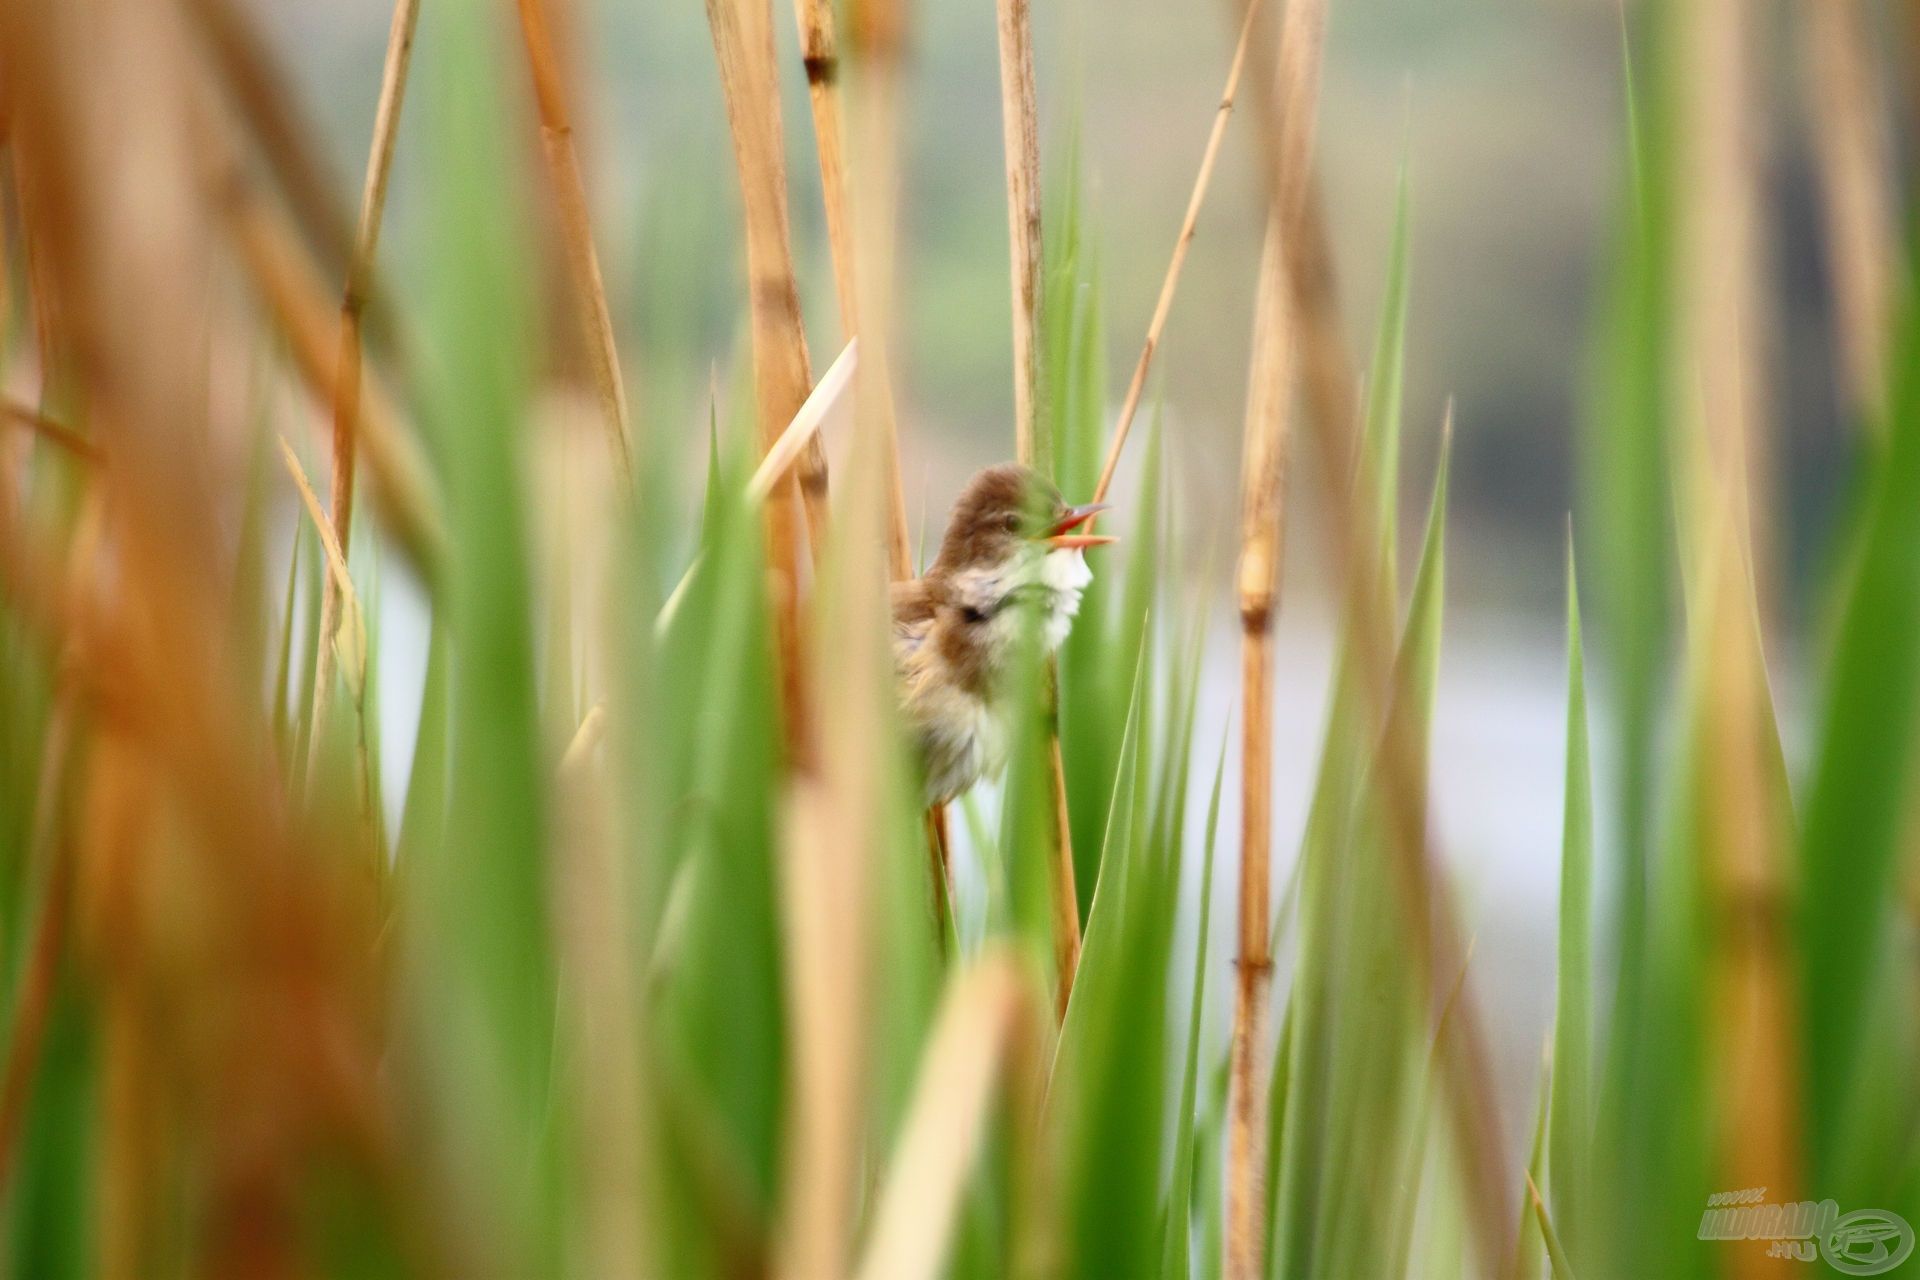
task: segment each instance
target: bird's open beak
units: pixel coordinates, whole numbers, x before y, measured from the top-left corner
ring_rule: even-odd
[[[1042,539],[1048,546],[1058,549],[1080,549],[1117,542],[1117,537],[1073,532],[1089,523],[1099,513],[1108,509],[1108,504],[1098,503],[1069,508],[1047,531]]]

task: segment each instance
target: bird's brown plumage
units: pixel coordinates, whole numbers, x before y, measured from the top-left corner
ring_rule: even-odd
[[[958,498],[937,556],[924,577],[892,587],[893,647],[904,719],[919,749],[926,777],[925,799],[930,803],[949,802],[1004,762],[1006,732],[999,700],[1021,634],[1019,619],[1007,606],[1026,598],[1041,606],[1044,635],[1056,645],[1077,606],[1087,573],[1077,551],[1048,548],[1045,535],[1071,513],[1052,484],[1030,468],[1004,463],[979,472]],[[1071,559],[1064,572],[1046,562],[1054,554]]]

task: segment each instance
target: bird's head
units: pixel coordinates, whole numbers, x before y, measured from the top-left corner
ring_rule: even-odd
[[[930,575],[943,579],[953,602],[967,612],[992,619],[1009,602],[1024,595],[1040,597],[1046,609],[1049,647],[1058,646],[1091,578],[1082,553],[1087,548],[1116,541],[1112,537],[1084,532],[1085,527],[1106,505],[1069,506],[1052,483],[1032,469],[1016,464],[999,464],[976,474],[958,499]]]

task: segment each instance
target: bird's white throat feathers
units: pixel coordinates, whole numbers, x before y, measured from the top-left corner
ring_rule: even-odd
[[[1082,550],[1077,549],[1051,549],[1039,558],[1035,571],[1036,583],[1050,592],[1043,619],[1043,642],[1048,653],[1056,652],[1064,641],[1079,610],[1084,592],[1094,577]]]
[[[1006,607],[1024,599],[1039,605],[1042,644],[1050,655],[1065,641],[1093,575],[1080,548],[1050,548],[1036,544],[1024,547],[1009,565],[969,570],[955,577],[956,595],[961,603],[992,616],[997,650],[1017,643],[1021,628],[1031,622],[1021,609]]]

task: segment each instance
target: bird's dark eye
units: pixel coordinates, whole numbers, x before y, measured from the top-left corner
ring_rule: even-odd
[[[1021,516],[1016,512],[1009,512],[1003,519],[1004,529],[1009,533],[1017,533],[1021,525]]]

